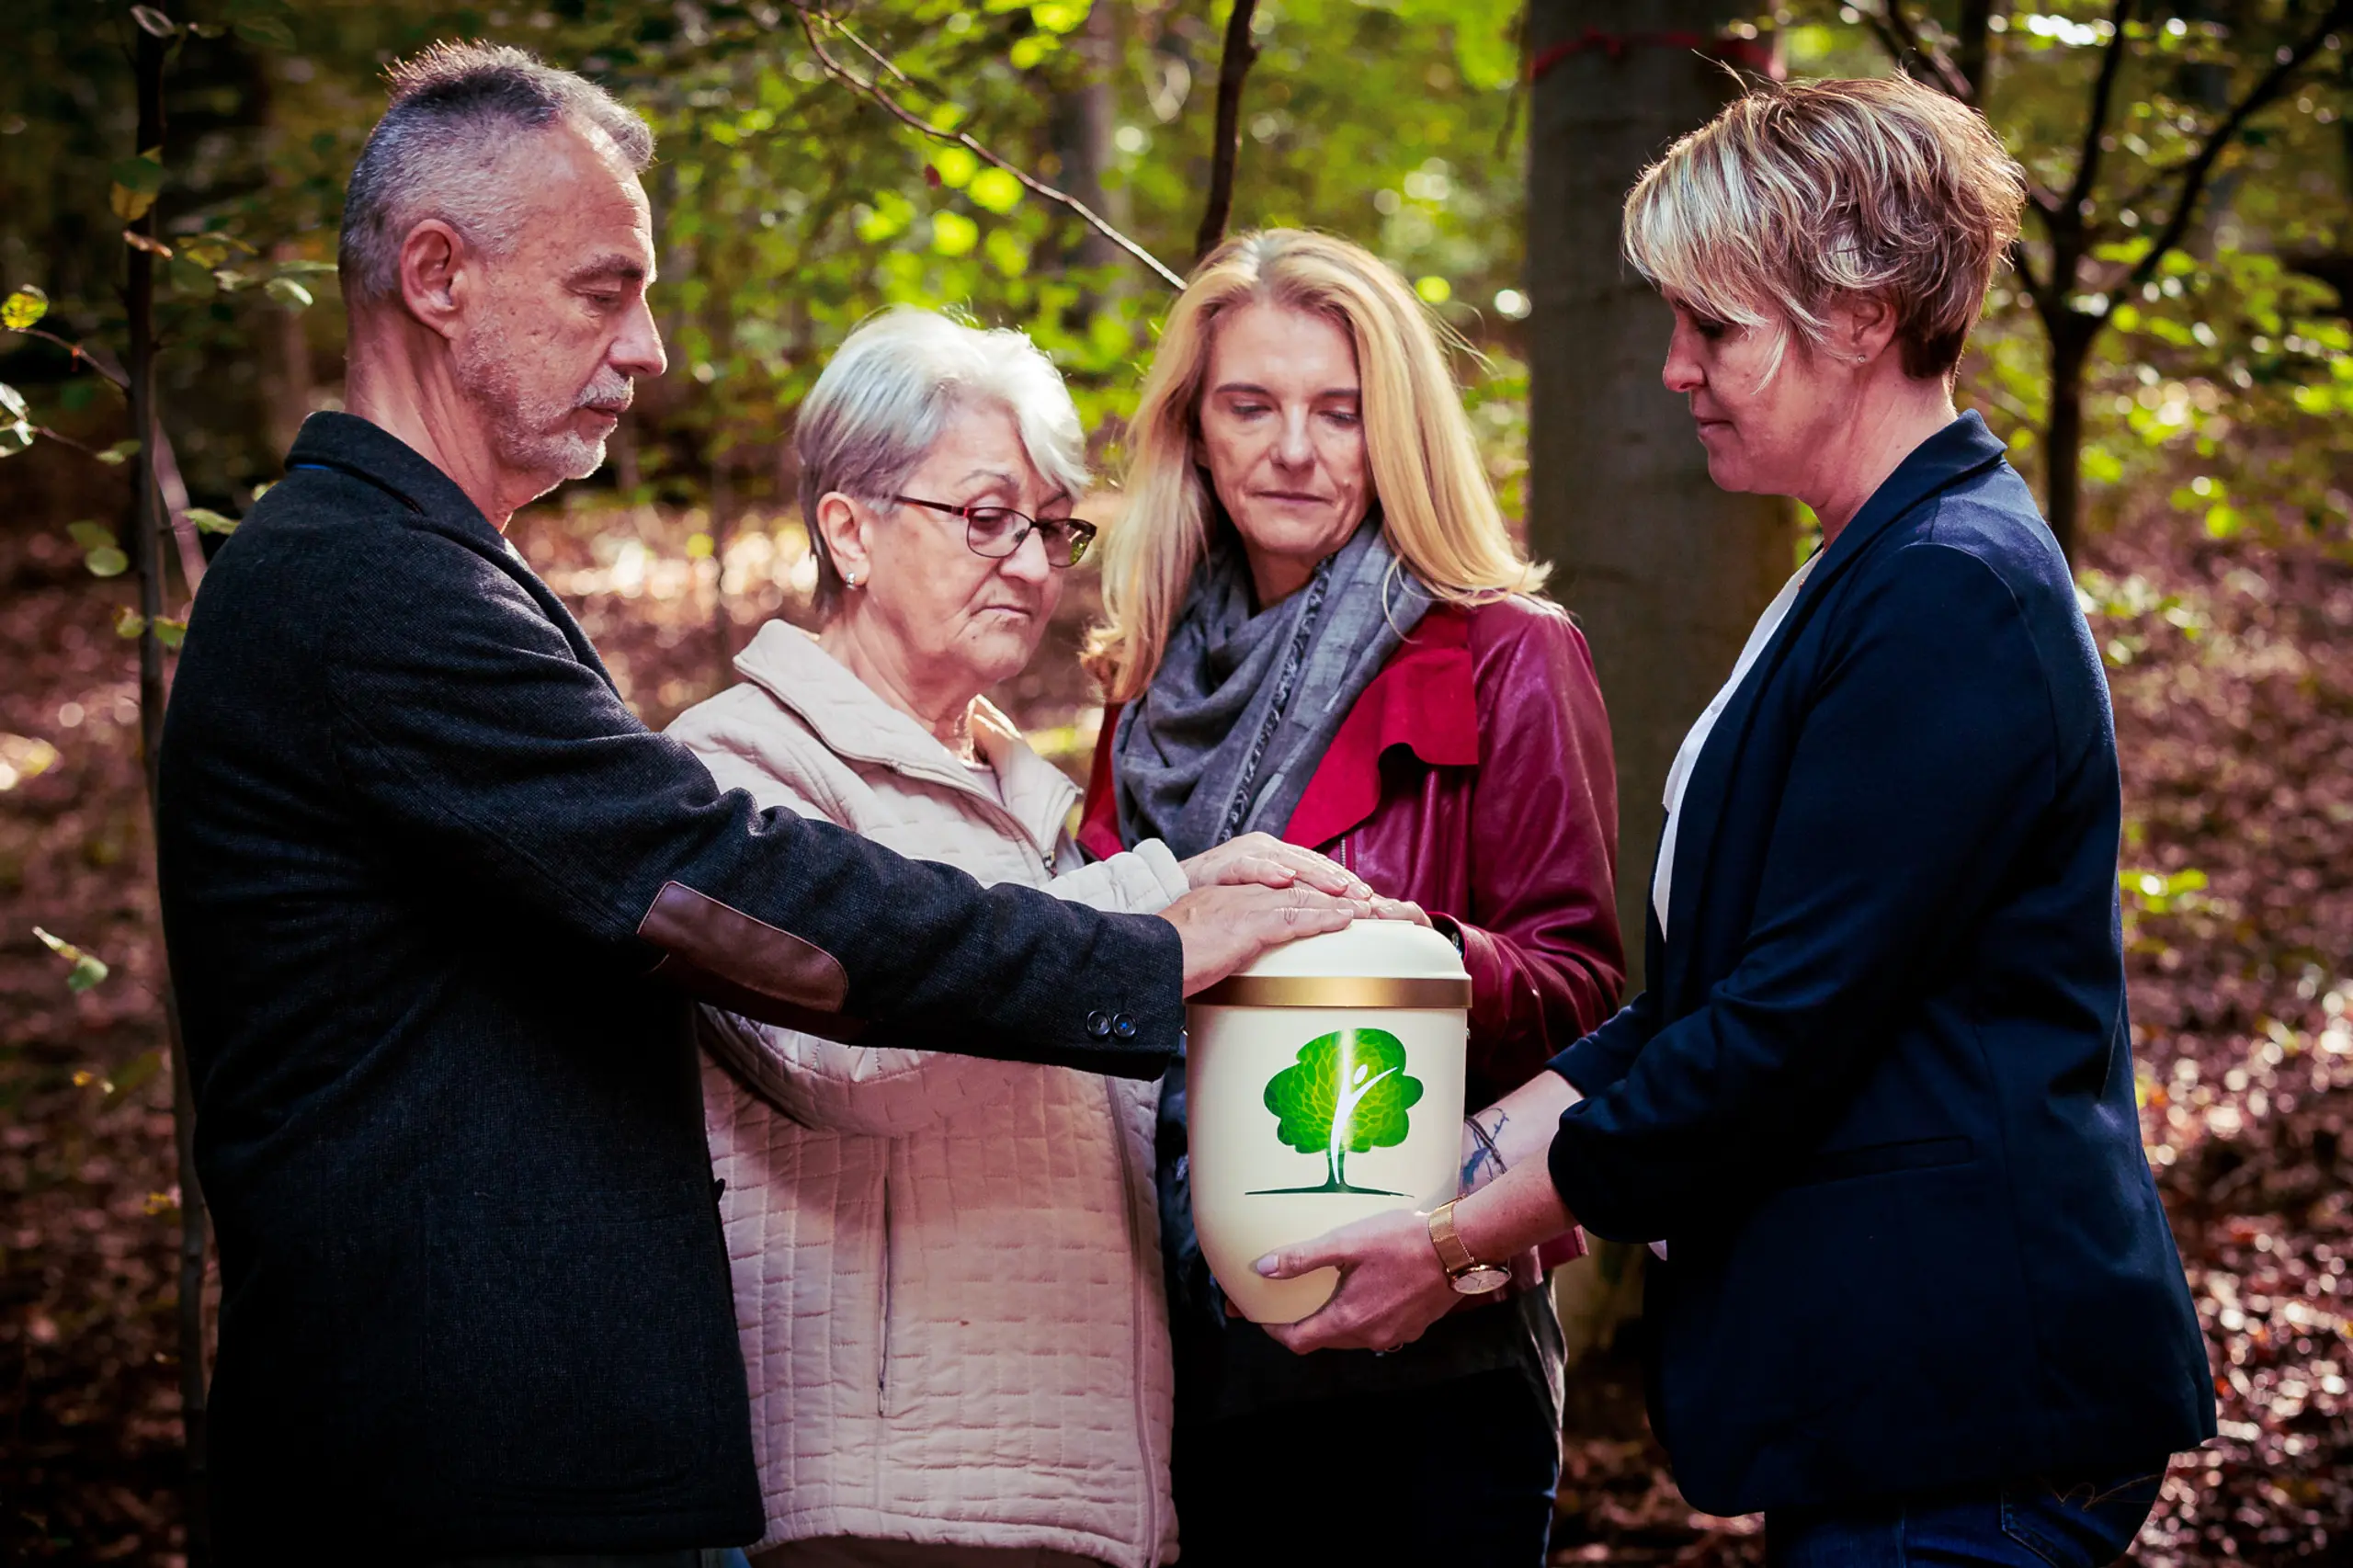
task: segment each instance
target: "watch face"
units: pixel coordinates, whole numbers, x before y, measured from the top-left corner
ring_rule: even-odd
[[[1459,1293],[1466,1295],[1483,1294],[1500,1288],[1508,1282],[1510,1276],[1508,1269],[1495,1265],[1480,1264],[1451,1276],[1452,1288]]]

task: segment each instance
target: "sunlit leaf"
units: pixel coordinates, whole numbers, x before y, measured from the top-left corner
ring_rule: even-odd
[[[934,214],[932,220],[933,231],[932,248],[938,254],[948,256],[960,256],[970,253],[978,242],[980,229],[974,221],[959,213],[944,211]]]
[[[128,438],[117,442],[96,454],[97,460],[111,466],[120,466],[140,452],[142,444],[136,438]]]
[[[297,311],[306,308],[314,301],[309,290],[291,278],[280,276],[270,278],[265,286],[265,290],[270,298],[282,305]]]
[[[126,244],[133,248],[167,260],[175,254],[168,245],[152,237],[126,228],[122,236]]]
[[[119,638],[128,640],[139,638],[145,631],[145,619],[137,611],[126,606],[119,608],[113,626],[114,633]]]
[[[13,420],[20,420],[28,416],[28,405],[20,393],[6,383],[0,383],[0,414],[4,414]]]
[[[205,507],[188,507],[183,514],[200,532],[225,535],[234,533],[240,520]]]
[[[971,178],[967,193],[975,202],[991,211],[1002,214],[1011,211],[1021,201],[1024,192],[1019,181],[1004,170],[992,166],[981,170]]]
[[[129,569],[130,562],[126,553],[118,547],[107,546],[89,551],[85,558],[85,568],[94,575],[102,578],[109,578],[120,575]]]
[[[159,616],[152,624],[157,641],[166,649],[176,650],[182,645],[187,629],[186,619]]]
[[[50,769],[60,760],[60,754],[51,743],[33,737],[0,733],[0,792],[7,791]]]
[[[153,7],[146,5],[134,5],[131,9],[131,14],[137,25],[152,35],[164,40],[176,36],[180,29],[170,18]]]
[[[338,269],[335,262],[298,259],[274,264],[277,275],[282,277],[325,275],[335,274]]]
[[[49,302],[45,292],[35,285],[21,285],[0,301],[0,325],[13,331],[22,332],[35,325],[47,313]]]
[[[70,990],[76,993],[87,991],[104,981],[109,972],[107,964],[93,955],[36,926],[32,932],[44,945],[72,966],[66,983]]]

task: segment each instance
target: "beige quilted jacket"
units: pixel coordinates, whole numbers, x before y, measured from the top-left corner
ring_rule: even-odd
[[[1156,1085],[935,1052],[844,1046],[711,1010],[704,1017],[706,1113],[732,1266],[767,1525],[760,1545],[835,1535],[1064,1551],[1129,1568],[1173,1560],[1176,1538],[1167,1481],[1172,1383],[1153,1182]],[[771,621],[735,661],[744,681],[679,717],[669,733],[696,751],[722,785],[856,831],[904,854],[953,863],[987,883],[1018,881],[1102,908],[1150,913],[1185,891],[1183,872],[1161,844],[1082,868],[1065,826],[1078,791],[984,701],[975,710],[974,739],[1000,779],[1001,806],[967,767],[794,628]]]

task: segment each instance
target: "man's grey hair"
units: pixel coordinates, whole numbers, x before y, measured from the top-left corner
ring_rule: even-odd
[[[517,177],[509,158],[519,143],[561,125],[604,134],[632,172],[645,167],[653,158],[654,138],[644,120],[597,85],[514,48],[477,42],[441,42],[388,69],[391,106],[372,131],[354,169],[346,201],[339,256],[339,276],[347,301],[396,296],[401,246],[417,223],[435,218],[449,223],[468,243],[494,256],[509,253],[517,236]]]
[[[1013,415],[1028,459],[1044,479],[1076,500],[1089,484],[1081,420],[1059,370],[1022,331],[982,329],[924,308],[899,305],[866,321],[845,339],[801,406],[795,431],[801,508],[818,568],[813,608],[820,619],[830,618],[841,602],[844,585],[818,525],[818,504],[825,494],[838,491],[879,508],[888,508],[941,434],[951,413],[976,404],[1002,406]]]

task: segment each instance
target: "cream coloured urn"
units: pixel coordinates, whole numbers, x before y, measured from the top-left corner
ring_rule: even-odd
[[[1337,1287],[1338,1270],[1324,1269],[1294,1280],[1267,1280],[1251,1267],[1265,1253],[1382,1211],[1427,1209],[1457,1195],[1471,982],[1450,940],[1424,926],[1362,919],[1343,930],[1300,940],[1269,952],[1248,970],[1198,994],[1188,1011],[1187,1112],[1193,1218],[1204,1256],[1224,1293],[1244,1316],[1262,1324],[1293,1323],[1317,1310]]]

